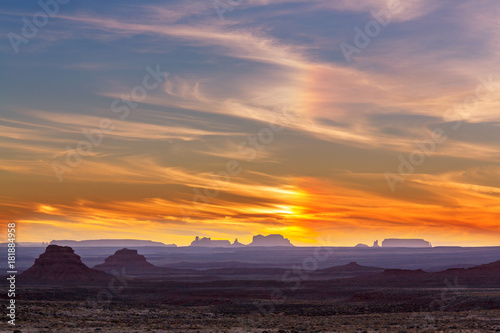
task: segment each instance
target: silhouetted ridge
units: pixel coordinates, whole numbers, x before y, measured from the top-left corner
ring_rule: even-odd
[[[350,262],[349,264],[345,265],[345,267],[356,268],[363,267],[356,262]]]
[[[402,276],[415,275],[426,275],[430,274],[426,272],[421,269],[415,270],[395,269],[386,269],[382,274],[386,276],[391,276],[398,275]]]
[[[500,269],[500,260],[494,262],[482,265],[476,266],[469,269]]]
[[[365,266],[360,265],[356,262],[351,262],[348,264],[339,266],[335,266],[324,269],[318,270],[318,272],[325,272],[323,273],[332,272],[372,272],[376,273],[384,271],[384,268]]]

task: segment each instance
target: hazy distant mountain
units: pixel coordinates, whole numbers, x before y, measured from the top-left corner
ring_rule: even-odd
[[[151,246],[174,247],[177,245],[173,244],[165,244],[160,242],[156,242],[148,240],[122,239],[101,239],[97,240],[84,240],[80,241],[68,240],[52,240],[49,244],[54,245],[77,247],[133,247]]]
[[[16,246],[21,247],[46,247],[48,244],[49,243],[39,242],[16,242]],[[8,246],[9,243],[0,243],[0,247]]]
[[[432,247],[431,243],[422,239],[385,239],[382,243],[382,247],[412,247],[410,248],[419,247]]]
[[[293,246],[290,241],[290,240],[283,237],[282,235],[278,234],[272,234],[267,236],[259,235],[254,236],[252,243],[248,245],[251,246],[263,246],[267,247],[284,246]]]

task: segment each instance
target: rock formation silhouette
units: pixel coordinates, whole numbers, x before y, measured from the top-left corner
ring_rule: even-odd
[[[209,237],[205,237],[201,238],[197,235],[195,239],[190,245],[190,246],[195,247],[227,247],[231,246],[231,243],[227,240],[213,240]]]
[[[105,259],[105,263],[94,266],[94,268],[105,272],[115,274],[140,275],[152,273],[158,270],[158,268],[152,264],[148,262],[144,256],[139,254],[137,250],[124,248],[115,252],[114,254]]]
[[[252,243],[248,245],[251,246],[265,246],[269,247],[282,246],[293,246],[290,241],[279,234],[272,234],[267,236],[259,235],[254,236]]]
[[[426,241],[422,239],[385,239],[382,243],[382,247],[412,247],[410,248],[417,247],[432,247],[431,243]]]
[[[234,242],[230,245],[233,247],[240,247],[247,246],[239,242],[237,238],[236,238]]]
[[[20,276],[20,280],[24,282],[40,284],[73,284],[100,283],[109,281],[111,276],[104,272],[89,268],[82,262],[80,256],[77,255],[71,247],[53,245],[49,245],[43,254],[41,254],[32,267],[25,271]]]

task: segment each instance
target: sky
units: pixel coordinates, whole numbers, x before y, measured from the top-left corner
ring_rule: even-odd
[[[5,0],[0,6],[0,207],[1,234],[5,234],[7,222],[17,222],[17,241],[36,242],[65,239],[135,238],[187,245],[198,235],[249,243],[255,234],[282,234],[296,245],[351,246],[391,238],[423,238],[435,245],[487,246],[500,245],[500,21],[499,1],[425,0],[294,0],[114,1],[42,0],[42,4]]]

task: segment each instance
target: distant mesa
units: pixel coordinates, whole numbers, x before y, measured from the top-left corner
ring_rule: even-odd
[[[378,240],[377,240],[375,241],[374,242],[374,243],[372,247],[375,248],[379,248],[380,246],[378,242]]]
[[[115,252],[114,254],[105,259],[105,263],[94,266],[94,268],[108,273],[126,275],[124,274],[133,275],[139,275],[151,273],[155,272],[158,268],[152,264],[148,262],[144,256],[139,254],[137,250],[134,250],[125,248]]]
[[[99,283],[108,282],[112,277],[104,272],[92,269],[83,264],[80,258],[71,247],[53,245],[49,245],[43,254],[41,254],[32,267],[20,274],[20,281],[41,284],[66,284]]]
[[[289,239],[283,237],[282,235],[278,234],[272,234],[267,236],[259,235],[254,236],[252,243],[248,245],[251,246],[271,247],[282,246],[289,246],[287,247],[293,246],[289,240]]]
[[[161,242],[157,242],[148,240],[122,239],[100,239],[98,240],[84,240],[80,241],[70,240],[53,240],[49,243],[52,245],[66,246],[75,247],[139,247],[150,246],[173,247],[177,246],[174,244],[165,244]]]
[[[369,246],[365,244],[360,243],[355,246],[357,248],[369,248]]]
[[[422,239],[385,239],[382,243],[382,247],[397,247],[418,248],[425,248],[432,247],[431,243],[426,241]]]
[[[16,247],[45,247],[50,243],[43,242],[16,242]],[[9,243],[7,242],[3,242],[5,243],[0,243],[0,247],[7,247]]]
[[[209,237],[205,237],[201,238],[198,236],[196,236],[195,240],[192,242],[190,246],[195,247],[227,247],[231,246],[231,245],[230,241],[226,240],[213,240]]]
[[[201,238],[197,236],[190,246],[193,247],[244,247],[249,246],[272,247],[289,246],[293,246],[289,240],[278,234],[272,234],[267,236],[259,235],[254,236],[252,242],[248,245],[242,244],[236,238],[232,244],[227,240],[214,240],[209,237],[205,237]]]

